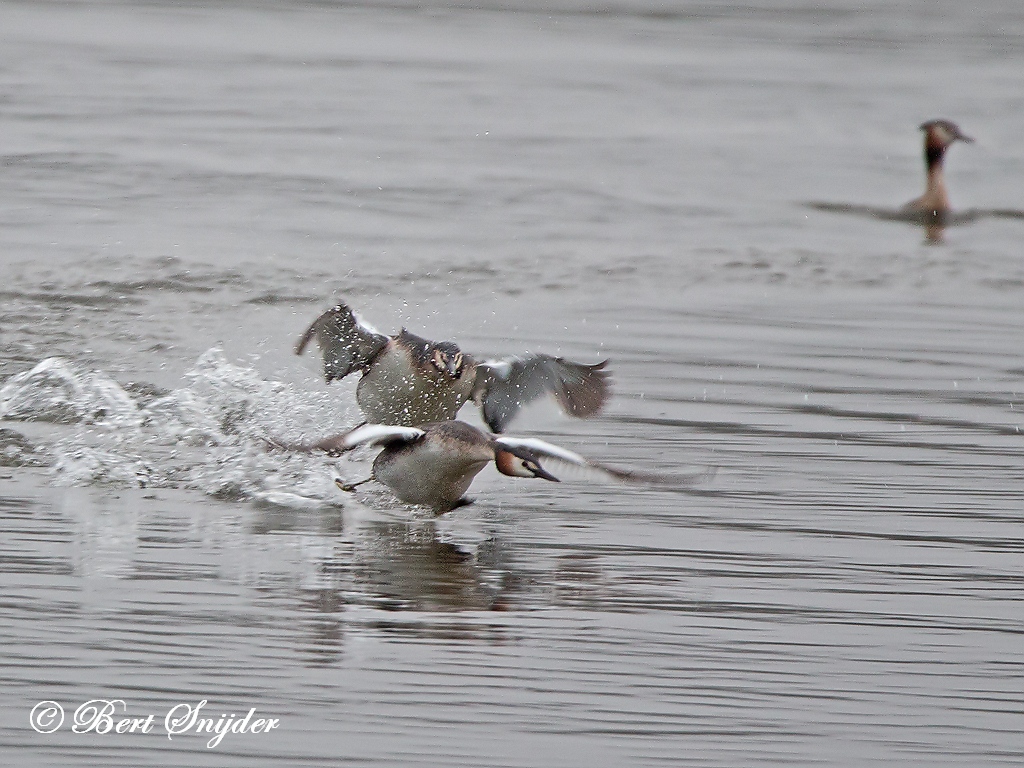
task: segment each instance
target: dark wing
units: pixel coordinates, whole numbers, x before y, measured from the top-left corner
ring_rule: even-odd
[[[362,445],[373,445],[384,446],[405,443],[413,443],[423,438],[426,433],[419,428],[373,424],[366,424],[355,428],[345,433],[328,437],[312,443],[288,443],[274,439],[265,440],[271,447],[281,450],[306,453],[321,451],[333,456],[337,456]]]
[[[323,353],[324,375],[327,382],[343,378],[354,371],[365,369],[389,342],[388,337],[359,321],[350,308],[343,304],[339,304],[321,315],[311,324],[297,343],[295,353],[300,356],[314,337]]]
[[[586,418],[599,412],[609,396],[609,373],[605,370],[608,360],[592,365],[585,365],[546,355],[534,356],[478,363],[472,398],[482,408],[483,418],[493,432],[500,433],[516,414],[521,406],[549,393],[554,395],[559,404],[567,414],[580,418]]]

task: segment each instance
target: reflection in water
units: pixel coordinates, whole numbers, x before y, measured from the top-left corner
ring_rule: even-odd
[[[372,604],[385,610],[438,611],[486,610],[495,602],[500,585],[487,583],[472,552],[454,543],[440,539],[434,521],[422,521],[413,525],[398,523],[377,523],[360,532],[358,551],[354,552],[351,564],[353,583],[366,592]]]
[[[878,220],[904,222],[920,226],[924,229],[926,241],[933,243],[942,242],[947,227],[969,224],[987,216],[996,216],[1007,212],[987,211],[972,209],[958,212],[920,211],[903,208],[890,208],[844,203],[820,202],[806,202],[806,206],[815,210],[874,218]]]
[[[192,591],[198,581],[218,591],[251,591],[259,613],[269,610],[292,616],[296,649],[319,663],[329,663],[340,655],[349,624],[391,625],[390,632],[437,635],[430,622],[386,620],[380,613],[478,612],[508,609],[517,588],[531,580],[515,573],[505,545],[493,534],[476,543],[459,544],[440,532],[435,520],[366,520],[373,510],[322,510],[312,513],[275,507],[238,505],[221,511],[192,505],[177,492],[108,491],[72,488],[62,491],[60,513],[71,533],[73,559],[67,570],[96,588],[105,580],[147,583],[156,593]],[[185,604],[175,620],[186,623],[206,618],[208,608],[200,602]],[[104,586],[100,593],[111,595],[111,610],[133,610],[134,601],[120,606],[120,588]],[[465,639],[476,634],[468,624],[457,633]],[[349,613],[353,606],[371,611]]]
[[[806,203],[806,207],[816,210],[872,218],[878,220],[904,222],[920,226],[924,229],[926,242],[939,243],[943,241],[946,227],[970,224],[985,218],[1024,220],[1024,210],[1010,209],[966,209],[961,211],[927,212],[844,203],[814,201]]]

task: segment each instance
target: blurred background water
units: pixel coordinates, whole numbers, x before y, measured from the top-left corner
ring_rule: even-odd
[[[0,401],[1,743],[19,766],[66,765],[485,765],[489,766],[1018,765],[1024,760],[1024,609],[1021,421],[1024,221],[986,216],[931,245],[914,225],[811,209],[810,202],[897,207],[923,190],[919,122],[944,116],[978,140],[950,150],[947,171],[954,207],[986,211],[1024,208],[1024,7],[1016,2],[615,2],[2,3],[0,10]],[[478,503],[436,520],[375,490],[353,497],[334,490],[333,476],[360,476],[368,462],[267,454],[260,436],[318,437],[356,422],[351,382],[325,387],[313,360],[293,357],[293,342],[319,311],[342,298],[388,333],[401,327],[487,355],[540,351],[613,363],[616,396],[602,417],[572,422],[547,405],[529,409],[511,431],[541,436],[606,462],[650,472],[715,466],[717,475],[691,490],[516,481],[485,472],[472,488]],[[282,722],[268,735],[230,735],[214,750],[198,736],[35,733],[28,712],[44,698],[73,708],[92,698],[122,698],[136,717],[207,699],[216,715],[255,709]]]

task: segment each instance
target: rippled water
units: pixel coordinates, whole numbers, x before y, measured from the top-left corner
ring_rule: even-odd
[[[1022,231],[1024,10],[1010,1],[974,6],[937,2],[688,4],[536,2],[469,9],[427,4],[13,3],[0,6],[0,388],[0,638],[3,648],[0,742],[18,765],[485,765],[489,766],[1018,765],[1024,760],[1024,527]],[[318,311],[344,297],[381,330],[408,329],[482,353],[553,352],[584,361],[611,358],[616,396],[602,417],[576,422],[541,403],[513,426],[603,461],[651,473],[716,468],[713,478],[686,489],[620,486],[567,475],[561,484],[514,481],[487,470],[472,486],[476,504],[436,519],[373,488],[352,497],[334,488],[334,476],[361,477],[369,457],[332,459],[267,452],[264,437],[313,438],[356,422],[351,383],[323,386],[313,360],[293,357],[293,342]],[[919,226],[849,213],[895,209],[924,187],[917,124],[933,117],[954,118],[978,143],[952,148],[946,168],[954,206],[980,215],[930,244]],[[206,699],[209,713],[279,718],[272,732],[166,738],[164,714]],[[74,708],[92,699],[123,699],[130,717],[156,716],[152,733],[73,733]],[[51,735],[31,730],[29,712],[44,699],[64,705],[67,721]]]

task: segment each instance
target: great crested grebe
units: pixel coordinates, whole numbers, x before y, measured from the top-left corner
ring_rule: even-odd
[[[508,476],[559,481],[541,466],[540,461],[547,458],[595,471],[614,480],[659,483],[667,480],[608,467],[586,459],[571,451],[535,438],[516,438],[489,434],[461,421],[448,420],[415,427],[373,424],[362,425],[346,433],[304,445],[288,445],[272,442],[273,447],[310,453],[320,451],[335,456],[364,445],[382,446],[374,461],[370,478],[354,483],[335,482],[342,490],[349,491],[373,479],[390,488],[400,500],[412,504],[425,505],[440,513],[471,503],[464,496],[476,475],[492,460],[500,473]],[[682,482],[690,482],[695,478],[686,478]]]
[[[472,400],[482,409],[482,417],[493,432],[501,432],[523,405],[546,394],[553,394],[565,413],[584,419],[599,412],[609,396],[607,361],[586,365],[543,354],[493,361],[477,361],[462,352],[454,342],[432,342],[402,330],[398,335],[386,336],[359,320],[349,307],[341,303],[317,317],[298,341],[295,351],[300,356],[314,338],[322,349],[324,377],[328,383],[357,371],[363,372],[356,391],[356,400],[369,423],[408,426],[454,419],[465,402]]]
[[[957,141],[973,143],[973,138],[963,134],[957,125],[949,120],[938,119],[925,122],[919,127],[924,133],[924,154],[927,174],[925,194],[903,205],[901,212],[918,215],[923,223],[945,224],[951,210],[944,178],[943,165],[945,154],[950,145]]]
[[[926,238],[932,242],[941,242],[946,226],[970,223],[984,216],[1024,218],[1024,214],[1018,211],[1000,209],[982,210],[974,209],[952,212],[942,170],[946,151],[953,142],[960,141],[973,143],[973,139],[962,133],[956,124],[948,120],[937,119],[925,122],[919,126],[924,133],[924,153],[927,172],[925,193],[899,208],[892,208],[858,204],[829,202],[809,202],[804,204],[813,209],[837,213],[860,215],[883,220],[909,222],[924,225]]]

